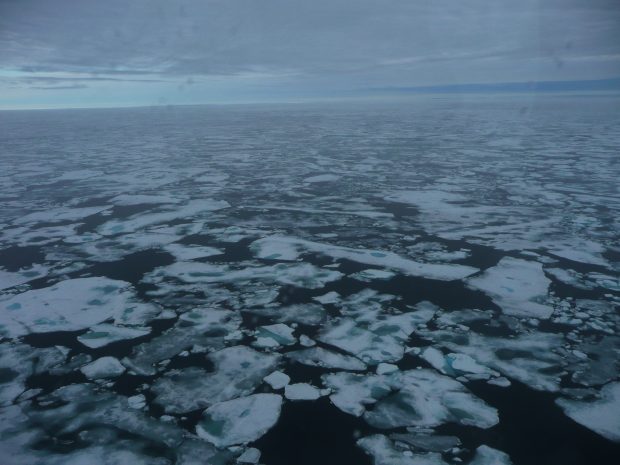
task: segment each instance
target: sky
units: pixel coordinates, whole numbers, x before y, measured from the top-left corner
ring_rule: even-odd
[[[218,104],[371,97],[380,94],[422,89],[496,88],[499,83],[606,80],[620,77],[620,0],[150,0],[0,0],[0,109],[25,108],[86,107],[214,103]]]

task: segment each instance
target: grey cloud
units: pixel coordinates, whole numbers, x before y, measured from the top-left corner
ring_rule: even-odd
[[[147,1],[38,0],[10,1],[0,1],[0,61],[3,66],[22,70],[136,74],[170,76],[270,76],[291,82],[309,80],[318,85],[345,85],[351,80],[360,85],[391,84],[429,84],[446,81],[509,80],[548,78],[601,78],[620,74],[620,3],[614,0],[466,0],[462,1],[348,0],[273,0]],[[590,62],[588,68],[578,64],[585,60]]]

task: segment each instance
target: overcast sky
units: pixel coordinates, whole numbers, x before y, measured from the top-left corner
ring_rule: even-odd
[[[179,0],[0,0],[0,107],[111,106],[187,103],[217,103],[351,97],[368,94],[379,88],[532,81],[605,79],[620,76],[620,0]]]

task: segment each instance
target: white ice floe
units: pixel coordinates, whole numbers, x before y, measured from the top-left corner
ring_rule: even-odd
[[[512,465],[512,462],[507,454],[501,451],[492,448],[485,445],[480,445],[476,450],[474,457],[470,463],[469,461],[469,465]]]
[[[290,377],[284,373],[280,371],[274,371],[269,375],[263,378],[264,381],[269,384],[272,388],[276,390],[284,388],[290,381]]]
[[[58,389],[41,400],[51,406],[43,410],[28,405],[27,415],[35,422],[45,425],[58,435],[75,433],[87,428],[107,427],[115,429],[170,447],[178,446],[184,438],[182,430],[171,424],[160,422],[141,411],[131,408],[127,398],[110,392],[97,391],[93,384],[71,384]]]
[[[420,316],[415,312],[392,315],[376,321],[369,326],[363,323],[358,324],[354,319],[342,318],[335,324],[326,328],[320,334],[318,338],[321,342],[337,347],[357,357],[368,364],[377,364],[381,362],[395,362],[403,358],[406,340],[420,322]]]
[[[126,369],[116,358],[109,356],[104,356],[80,368],[80,371],[89,379],[112,378],[120,376]]]
[[[485,366],[478,363],[469,355],[457,353],[450,353],[446,355],[434,347],[427,347],[421,352],[420,356],[439,371],[450,376],[473,375],[477,378],[489,379],[492,376],[499,376],[499,374]]]
[[[379,375],[389,374],[399,370],[397,365],[386,363],[379,363],[376,369],[376,373]]]
[[[317,267],[308,263],[298,263],[292,264],[280,263],[269,266],[248,266],[244,268],[232,268],[226,265],[192,262],[177,262],[169,266],[159,268],[150,273],[145,281],[155,283],[167,277],[173,277],[188,283],[244,283],[252,281],[274,282],[313,289],[323,287],[329,282],[335,281],[344,276],[340,272]]]
[[[282,403],[282,397],[275,394],[256,394],[250,396],[219,403],[211,406],[203,413],[203,417],[196,426],[196,432],[202,438],[212,443],[219,448],[248,443],[261,437],[276,423],[279,417]]]
[[[341,177],[337,175],[331,174],[323,174],[321,175],[317,175],[305,178],[304,182],[308,183],[312,183],[331,182],[339,180]]]
[[[310,348],[286,353],[285,356],[299,363],[310,366],[317,366],[325,368],[338,369],[354,371],[362,371],[366,369],[366,365],[360,360],[354,357],[327,350],[321,347]]]
[[[163,247],[163,249],[174,256],[177,260],[182,261],[193,260],[223,254],[221,250],[213,247],[190,245],[185,245],[176,243],[172,243]]]
[[[295,384],[287,384],[285,387],[285,397],[290,400],[315,400],[321,397],[321,393],[319,389],[309,384],[305,383],[297,383]]]
[[[374,465],[448,465],[442,458],[441,454],[433,452],[425,453],[413,453],[407,449],[399,449],[384,435],[378,434],[358,439],[357,443],[366,453],[372,456]]]
[[[469,287],[482,291],[489,295],[505,314],[526,318],[549,318],[553,312],[553,308],[545,302],[547,298],[550,281],[545,275],[541,263],[508,257],[503,257],[497,265],[486,270],[480,275],[467,280]]]
[[[278,324],[268,325],[258,327],[255,334],[256,340],[253,344],[258,347],[277,347],[281,345],[291,345],[296,342],[296,338],[293,336],[294,330],[285,324],[279,323]]]
[[[114,219],[107,222],[100,226],[97,230],[100,234],[107,236],[138,231],[146,227],[164,223],[168,223],[176,220],[190,218],[206,212],[210,212],[220,210],[231,206],[225,201],[205,199],[193,200],[182,206],[172,209],[160,212],[149,212],[134,215],[126,219]]]
[[[314,298],[312,299],[324,305],[329,304],[333,304],[339,302],[340,298],[340,294],[334,291],[331,291],[321,296],[312,297]]]
[[[163,406],[167,413],[182,413],[206,407],[215,403],[229,400],[238,397],[251,394],[262,381],[265,376],[274,371],[279,361],[279,356],[261,353],[244,346],[233,346],[212,353],[207,356],[214,363],[214,371],[209,373],[199,367],[191,367],[170,371],[156,381],[151,388],[156,395],[155,402]]]
[[[465,265],[421,263],[400,256],[393,252],[368,249],[358,249],[327,244],[300,239],[292,237],[274,235],[260,239],[252,243],[251,247],[258,258],[276,258],[282,260],[294,260],[304,253],[316,253],[325,255],[334,259],[344,259],[360,263],[382,267],[408,275],[425,277],[430,279],[445,280],[462,279],[475,273],[479,270]]]
[[[374,280],[389,280],[397,274],[390,271],[385,270],[371,269],[367,269],[353,274],[352,273],[351,277],[357,280],[364,282],[370,282]]]
[[[0,267],[0,290],[6,289],[23,284],[27,283],[35,279],[41,278],[46,276],[49,269],[41,265],[33,265],[31,267],[14,272],[5,271]]]
[[[373,426],[380,428],[393,428],[405,426],[435,427],[444,423],[456,423],[483,428],[488,428],[498,423],[499,419],[496,410],[472,394],[460,382],[430,370],[421,369],[399,372],[395,373],[386,378],[391,388],[400,390],[378,401],[372,411],[368,411],[363,415],[367,422]]]
[[[10,337],[17,337],[30,333],[40,333],[58,331],[72,331],[84,329],[110,319],[119,324],[142,324],[160,315],[160,310],[156,306],[138,301],[130,283],[101,277],[66,280],[49,287],[24,292],[0,303],[0,334]]]
[[[612,441],[620,442],[620,382],[615,382],[604,385],[600,391],[599,398],[595,400],[589,401],[574,400],[563,398],[557,399],[557,403],[569,417],[586,427]]]
[[[439,330],[437,331],[422,331],[422,335],[431,335],[436,344],[446,348],[453,352],[468,355],[479,365],[485,366],[510,378],[518,380],[537,390],[555,391],[559,389],[560,378],[563,373],[563,360],[557,350],[564,342],[564,337],[560,334],[538,332],[534,333],[524,333],[512,338],[507,338],[484,336],[471,331],[457,332],[453,330]]]
[[[385,379],[381,376],[371,375],[364,375],[343,372],[327,374],[322,377],[324,384],[332,390],[330,397],[331,402],[342,411],[358,417],[364,413],[367,405],[373,404],[390,393],[392,389]]]
[[[247,448],[237,459],[237,463],[256,464],[259,462],[261,454],[260,450],[253,448]]]
[[[100,348],[112,343],[124,340],[132,339],[144,336],[150,333],[151,329],[147,327],[126,327],[104,323],[92,326],[91,326],[88,331],[77,338],[80,343],[90,348]]]
[[[31,213],[21,217],[15,221],[15,224],[24,225],[24,224],[45,223],[54,223],[70,221],[76,221],[96,214],[108,209],[110,205],[105,205],[102,206],[74,208],[66,207],[62,207]]]

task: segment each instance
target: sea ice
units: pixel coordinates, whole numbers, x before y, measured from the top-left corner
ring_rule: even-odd
[[[362,438],[357,441],[358,446],[365,450],[368,454],[372,456],[374,465],[448,465],[442,459],[441,454],[432,452],[423,454],[413,453],[407,449],[399,449],[384,435],[378,434]]]
[[[469,465],[512,465],[512,462],[507,454],[501,451],[492,448],[485,445],[480,445],[476,450],[474,457],[470,463],[469,461]]]
[[[290,400],[315,400],[322,396],[321,395],[320,390],[315,387],[309,384],[305,383],[298,383],[294,384],[287,384],[285,387],[285,397]]]
[[[249,396],[214,404],[206,410],[196,427],[196,431],[199,436],[220,448],[252,442],[265,434],[278,420],[280,413],[282,401],[282,397],[275,394],[256,394]]]
[[[80,368],[80,371],[89,379],[112,378],[119,376],[125,371],[125,367],[115,358],[110,356],[104,356]]]
[[[421,369],[399,372],[395,373],[387,378],[391,387],[399,391],[379,401],[372,410],[365,413],[364,417],[370,425],[380,428],[393,428],[405,426],[414,426],[433,427],[446,423],[451,422],[483,428],[489,428],[499,422],[497,411],[472,394],[459,382],[430,370]]]
[[[207,355],[214,365],[214,371],[209,373],[199,367],[190,367],[178,370],[169,371],[155,382],[151,389],[156,394],[155,402],[163,406],[167,413],[182,413],[203,408],[216,403],[251,394],[262,381],[265,376],[274,371],[279,361],[279,355],[263,354],[245,346],[232,346]]]
[[[1,303],[0,322],[0,334],[10,337],[18,337],[30,333],[41,333],[57,331],[77,331],[100,323],[111,318],[118,324],[142,324],[160,315],[160,309],[151,304],[138,301],[130,284],[126,282],[100,277],[93,277],[62,281],[50,287],[32,290],[16,295]]]
[[[620,382],[613,382],[602,387],[600,391],[600,399],[589,401],[574,400],[563,398],[559,398],[556,402],[570,418],[597,433],[612,441],[620,442]]]
[[[91,326],[88,331],[77,338],[79,342],[88,347],[93,349],[103,347],[109,344],[123,340],[132,339],[144,336],[150,333],[150,328],[146,327],[126,327],[103,323],[97,325]]]
[[[545,303],[547,296],[550,281],[544,274],[541,263],[508,257],[503,257],[497,265],[486,270],[480,275],[467,280],[469,287],[480,290],[489,295],[505,314],[526,318],[549,318],[553,312],[553,308]]]
[[[342,411],[358,417],[364,413],[367,405],[373,404],[390,393],[393,390],[383,377],[374,375],[362,375],[342,372],[327,374],[322,377],[324,384],[332,390],[330,397],[331,402]]]
[[[362,371],[366,369],[366,365],[361,361],[354,357],[327,350],[321,347],[313,347],[311,348],[288,352],[284,355],[292,360],[305,365],[334,369],[338,369],[354,371]]]
[[[275,371],[262,379],[269,384],[272,388],[276,390],[284,388],[290,381],[290,377],[284,373],[280,371]]]

